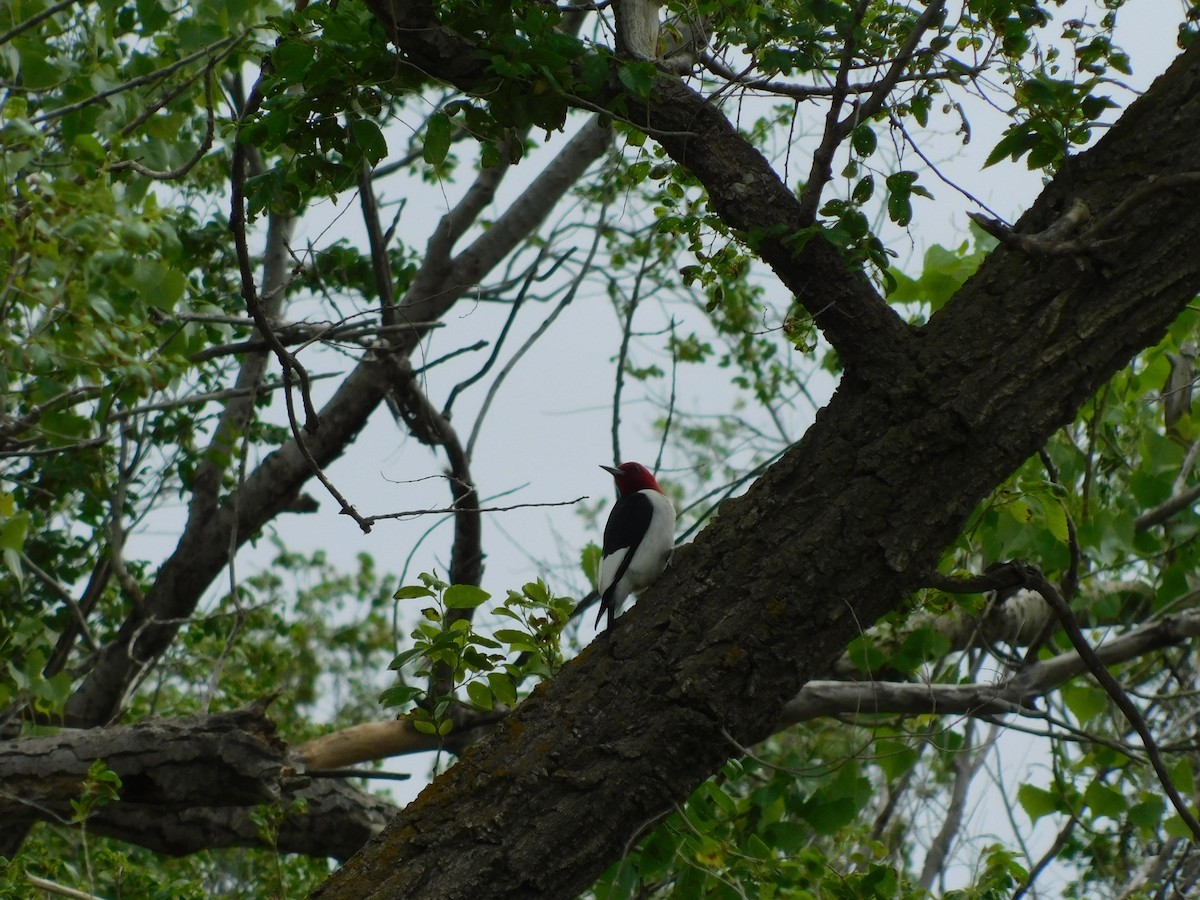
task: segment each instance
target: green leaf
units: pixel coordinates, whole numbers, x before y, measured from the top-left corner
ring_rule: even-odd
[[[1034,146],[1037,140],[1036,134],[1031,130],[1027,123],[1020,123],[1009,127],[989,155],[984,164],[984,168],[990,167],[1006,158],[1017,159]]]
[[[443,596],[443,600],[447,608],[456,609],[463,609],[476,608],[491,598],[491,594],[476,586],[465,584],[455,584],[447,588]]]
[[[851,132],[851,144],[855,153],[862,157],[872,156],[877,147],[877,136],[869,124],[860,124]]]
[[[1172,813],[1162,824],[1162,831],[1166,836],[1183,840],[1191,840],[1193,836],[1190,828],[1177,813]]]
[[[25,509],[4,520],[0,527],[0,549],[18,552],[23,549],[30,520],[30,513]]]
[[[584,548],[581,555],[581,568],[593,590],[598,588],[599,571],[602,554],[601,548],[593,542],[589,542]]]
[[[624,86],[637,96],[644,98],[649,96],[653,88],[658,72],[657,68],[653,63],[645,61],[627,61],[622,64],[618,71],[618,78]]]
[[[421,647],[414,647],[395,656],[389,666],[390,670],[398,670],[412,660],[421,656],[425,653],[425,648]]]
[[[773,858],[773,851],[755,834],[751,833],[747,838],[744,850],[753,858],[760,860],[769,860]]]
[[[895,782],[915,765],[920,755],[916,747],[906,742],[886,738],[882,738],[876,744],[875,753],[876,759],[881,769],[891,782]]]
[[[1143,792],[1143,799],[1129,808],[1127,817],[1130,822],[1140,829],[1144,836],[1148,837],[1154,835],[1159,829],[1166,806],[1165,800],[1161,797]]]
[[[1185,797],[1193,796],[1196,790],[1192,766],[1188,758],[1180,757],[1169,769],[1170,778],[1180,793]]]
[[[1069,710],[1074,714],[1081,724],[1086,725],[1094,718],[1106,712],[1109,707],[1109,698],[1107,693],[1102,689],[1092,684],[1071,682],[1065,685],[1062,689],[1063,700]]]
[[[494,633],[494,637],[508,645],[514,650],[536,652],[537,648],[536,640],[526,632],[514,629],[500,629]]]
[[[507,706],[514,706],[517,701],[517,695],[515,683],[511,677],[501,672],[492,672],[487,675],[488,684],[496,699]]]
[[[859,811],[859,806],[849,798],[839,797],[804,804],[800,812],[801,816],[820,834],[830,835],[854,821]]]
[[[703,783],[701,790],[725,816],[732,818],[737,814],[737,806],[733,799],[722,790],[720,786],[710,780]]]
[[[137,0],[136,5],[138,16],[143,34],[159,31],[169,22],[170,12],[157,0]]]
[[[423,152],[425,162],[439,169],[445,161],[448,154],[451,141],[451,123],[449,118],[443,111],[438,111],[431,116],[427,126]]]
[[[1065,544],[1069,541],[1069,530],[1066,510],[1061,501],[1053,497],[1040,498],[1045,523],[1049,531],[1061,542]]]
[[[394,685],[380,693],[379,701],[382,706],[390,708],[403,706],[425,693],[422,689],[406,685]]]
[[[1032,822],[1036,822],[1042,817],[1062,810],[1061,798],[1057,794],[1025,783],[1019,788],[1017,796],[1020,804]]]
[[[425,598],[436,596],[433,591],[425,587],[414,585],[410,585],[399,588],[393,595],[393,599],[398,600],[403,600]]]
[[[494,705],[493,695],[487,684],[481,681],[472,681],[467,683],[466,688],[468,696],[472,704],[478,709],[487,711],[492,709]]]
[[[365,157],[373,166],[387,155],[387,142],[377,123],[367,119],[355,119],[350,122],[350,130],[352,138]],[[439,166],[444,159],[449,146],[449,118],[443,113],[439,113],[446,122],[446,149],[441,152],[441,158],[434,162],[426,157],[426,161]],[[425,151],[429,154],[429,137],[427,132]]]
[[[79,134],[73,139],[72,144],[84,157],[93,162],[98,163],[103,162],[106,156],[106,152],[102,143],[91,134]]]
[[[1093,781],[1085,790],[1083,798],[1085,803],[1099,816],[1104,816],[1118,821],[1122,814],[1126,811],[1128,804],[1127,798],[1120,792],[1109,786]]]
[[[438,729],[434,722],[426,718],[421,718],[413,717],[412,724],[415,730],[421,733],[429,735],[433,735],[438,733]]]
[[[868,174],[861,179],[855,186],[852,195],[853,202],[861,204],[866,202],[870,199],[874,192],[874,180],[872,175]]]
[[[545,583],[540,578],[536,581],[525,584],[522,589],[523,595],[541,606],[549,603],[550,597],[548,589]]]

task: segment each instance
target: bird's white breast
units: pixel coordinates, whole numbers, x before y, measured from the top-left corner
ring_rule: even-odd
[[[643,538],[626,572],[630,591],[636,591],[649,584],[661,574],[669,559],[674,546],[674,536],[676,516],[673,506],[667,497],[658,490],[645,489],[639,492],[648,498],[654,509],[649,529]]]

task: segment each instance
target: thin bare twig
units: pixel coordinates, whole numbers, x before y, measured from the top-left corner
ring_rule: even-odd
[[[673,316],[670,325],[672,359],[671,378],[671,387],[666,418],[664,423],[658,451],[654,465],[655,473],[661,469],[664,452],[671,428],[675,410],[677,390],[678,350],[676,342],[676,323]]]
[[[402,773],[365,769],[350,768],[332,769],[306,769],[303,773],[305,777],[318,778],[362,778],[366,779],[400,781],[412,779],[411,773]]]
[[[483,422],[501,385],[523,356],[545,333],[561,313],[574,299],[582,282],[591,268],[600,243],[608,206],[604,206],[600,212],[592,244],[580,271],[557,306],[519,348],[496,376],[481,406],[467,443],[466,450],[468,458],[472,458],[475,445],[481,431]]]
[[[118,451],[116,463],[117,480],[110,497],[109,546],[108,559],[114,576],[131,603],[139,611],[144,608],[144,598],[141,587],[128,570],[124,561],[124,548],[126,541],[126,534],[123,522],[125,502],[128,485],[136,471],[140,453],[135,453],[133,461],[129,459],[129,432],[133,429],[120,429],[118,435]]]
[[[974,721],[968,721],[964,733],[964,749],[955,756],[951,767],[953,771],[953,781],[949,803],[941,826],[930,845],[917,884],[923,889],[930,890],[943,869],[955,839],[962,827],[968,793],[971,785],[985,761],[987,753],[1000,727],[998,723],[991,723],[988,737],[981,746],[968,749],[974,739]]]
[[[364,161],[359,174],[359,189],[360,203],[367,232],[373,275],[381,311],[381,322],[386,327],[396,325],[395,292],[387,250],[387,240],[381,225],[376,197],[369,164]]]
[[[489,357],[477,372],[455,385],[443,406],[442,415],[449,418],[453,404],[458,394],[483,378],[495,363],[519,310],[523,304],[533,283],[545,280],[553,275],[569,258],[575,252],[573,247],[554,260],[549,270],[542,275],[538,276],[538,266],[547,253],[541,252],[527,271],[517,297],[513,300],[509,315],[502,328]]]
[[[430,508],[404,511],[375,515],[367,517],[367,521],[372,524],[384,520],[409,518],[432,514],[455,514],[464,512],[485,513],[506,512],[518,509],[541,507],[552,507],[573,505],[589,498],[585,495],[572,500],[547,502],[521,503],[508,506],[496,507],[460,508],[455,507],[445,508]]]
[[[1041,874],[1057,857],[1070,838],[1078,824],[1078,820],[1073,814],[1061,829],[1052,845],[1029,871],[1025,880],[1012,896],[1011,900],[1019,900],[1027,894],[1033,887],[1035,881]]]
[[[62,404],[70,405],[95,397],[104,391],[99,385],[78,387],[63,392],[35,406],[18,419],[9,420],[0,425],[0,445],[7,443],[9,439],[27,430],[37,423],[47,412]]]
[[[900,51],[896,54],[883,78],[876,83],[868,98],[864,101],[856,103],[854,109],[841,126],[846,135],[859,122],[870,118],[879,112],[887,98],[899,81],[905,68],[914,57],[918,46],[926,31],[943,12],[945,4],[943,0],[937,0],[929,5],[914,22],[913,27]]]
[[[832,161],[837,148],[845,138],[844,123],[841,119],[841,110],[849,92],[849,74],[856,49],[855,32],[862,21],[869,6],[869,0],[858,0],[848,32],[844,36],[844,43],[825,120],[825,126],[820,143],[813,154],[809,177],[800,200],[801,210],[800,220],[802,224],[810,224],[815,220],[822,192],[832,175]]]
[[[942,13],[944,4],[941,0],[931,3],[917,19],[905,42],[891,62],[890,66],[865,99],[856,100],[845,117],[841,118],[841,110],[852,91],[849,79],[857,46],[854,33],[863,20],[869,5],[868,0],[860,0],[849,28],[833,86],[829,93],[830,101],[821,142],[813,156],[809,179],[801,198],[801,222],[807,224],[815,220],[822,192],[832,175],[832,161],[837,149],[857,125],[868,120],[879,112],[911,61],[925,32]]]

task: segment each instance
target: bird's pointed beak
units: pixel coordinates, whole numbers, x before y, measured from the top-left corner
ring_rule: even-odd
[[[623,473],[619,468],[610,467],[606,465],[601,464],[600,467],[615,477],[620,477]]]

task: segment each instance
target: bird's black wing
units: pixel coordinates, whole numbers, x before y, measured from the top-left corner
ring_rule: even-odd
[[[654,510],[653,504],[644,493],[639,491],[620,496],[614,505],[605,528],[603,538],[602,557],[606,557],[623,549],[627,549],[616,573],[602,596],[596,620],[597,628],[606,610],[608,614],[608,628],[613,626],[616,611],[613,602],[613,591],[626,572],[650,524]]]

